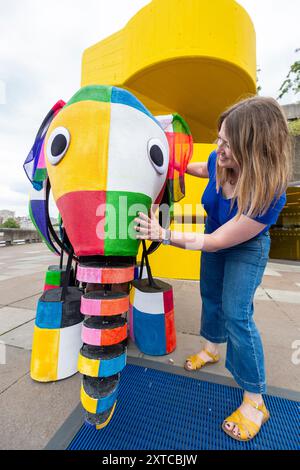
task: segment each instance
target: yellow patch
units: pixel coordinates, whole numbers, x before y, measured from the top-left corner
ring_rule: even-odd
[[[134,305],[135,292],[135,288],[133,286],[130,291],[130,305]]]
[[[109,416],[105,422],[101,424],[97,425],[96,424],[96,429],[99,430],[100,430],[104,428],[108,425],[111,420],[115,410],[117,402],[115,402],[113,406],[112,410]]]
[[[56,329],[42,329],[36,326],[34,328],[31,362],[31,379],[41,382],[57,381],[58,360],[59,352],[60,330]]]
[[[96,414],[97,406],[97,400],[90,397],[85,391],[83,385],[81,387],[81,402],[84,409],[89,412],[93,414]]]
[[[81,374],[86,375],[92,377],[98,377],[99,365],[99,361],[84,357],[81,353],[79,356],[78,365],[78,370]]]
[[[109,138],[111,107],[110,103],[91,101],[83,101],[71,105],[63,109],[54,119],[47,133],[45,144],[45,149],[47,149],[47,144],[52,132],[58,127],[65,127],[69,131],[71,138],[69,147],[66,153],[60,162],[54,166],[48,160],[46,151],[46,164],[50,180],[55,201],[65,194],[72,192],[88,190],[89,191],[101,190],[106,191],[107,181]]]

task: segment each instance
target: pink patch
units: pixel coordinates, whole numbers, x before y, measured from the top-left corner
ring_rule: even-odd
[[[95,316],[99,316],[101,311],[101,303],[102,303],[101,299],[95,299],[97,300],[91,299],[87,299],[82,296],[81,301],[81,313],[85,315]]]
[[[97,329],[93,329],[83,326],[82,331],[82,339],[83,343],[90,345],[99,346],[101,343],[101,330]]]
[[[43,143],[39,158],[37,168],[42,169],[46,168],[45,155],[45,150],[44,145],[45,147],[45,142],[43,142]]]
[[[134,343],[135,341],[134,333],[133,316],[133,305],[130,305],[129,312],[129,332],[130,338],[131,338]]]
[[[86,268],[79,265],[77,271],[77,280],[81,282],[85,282],[89,283],[100,284],[102,283],[102,269],[100,268],[90,268],[92,267]]]

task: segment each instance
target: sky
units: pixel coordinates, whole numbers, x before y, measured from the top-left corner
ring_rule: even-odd
[[[80,86],[81,64],[82,53],[85,49],[123,28],[133,15],[150,2],[147,0],[0,0],[0,209],[14,210],[17,216],[27,215],[29,184],[21,167],[33,143],[37,131],[43,119],[50,108],[58,99],[68,100]],[[277,97],[279,88],[288,73],[290,65],[300,57],[294,50],[300,46],[299,22],[300,14],[300,0],[237,0],[247,10],[254,24],[257,40],[257,65],[261,70],[258,77],[262,95]],[[294,102],[300,99],[291,93],[279,102],[285,104]]]

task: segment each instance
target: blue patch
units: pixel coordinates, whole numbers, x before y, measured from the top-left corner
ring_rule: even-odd
[[[129,92],[123,89],[115,87],[112,87],[111,103],[122,104],[132,107],[144,113],[145,114],[161,127],[160,124],[154,117],[140,101],[133,95]]]
[[[106,397],[97,400],[97,405],[96,412],[97,414],[102,413],[110,409],[114,404],[117,398],[118,390],[118,386],[117,386],[114,392]]]
[[[166,337],[165,314],[150,314],[141,312],[134,307],[133,308],[133,314],[134,336],[136,345],[144,354],[158,356],[167,354]]]
[[[62,321],[62,312],[63,304],[60,302],[47,302],[39,300],[37,308],[37,314],[35,322],[36,326],[42,329],[60,329]]]
[[[120,356],[113,359],[107,360],[101,360],[99,366],[98,377],[108,377],[116,374],[121,372],[124,368],[126,365],[126,353],[125,353]]]

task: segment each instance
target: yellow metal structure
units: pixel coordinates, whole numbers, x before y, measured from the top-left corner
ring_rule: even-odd
[[[211,144],[216,137],[216,126],[218,117],[225,108],[243,98],[256,93],[256,44],[254,27],[247,12],[234,0],[215,0],[211,2],[196,0],[152,0],[132,18],[122,30],[89,48],[84,52],[82,66],[82,86],[93,84],[112,85],[127,89],[136,95],[154,115],[167,114],[177,112],[188,122],[195,142],[199,144]],[[167,247],[161,249],[151,257],[155,275],[165,277],[195,279],[199,278],[199,254]],[[196,204],[199,203],[206,182],[187,176],[187,196],[182,203],[192,203],[194,217]],[[212,147],[195,145],[194,161],[207,159]]]

